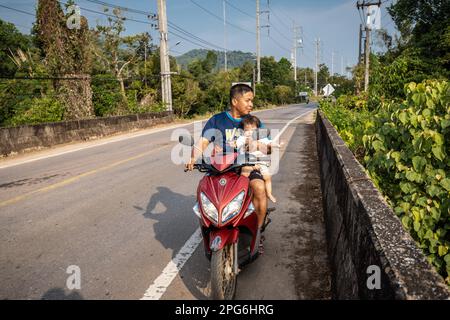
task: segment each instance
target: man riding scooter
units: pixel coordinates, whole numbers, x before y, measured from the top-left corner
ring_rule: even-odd
[[[210,118],[204,127],[201,136],[196,145],[192,150],[190,162],[186,165],[186,169],[190,171],[194,169],[194,165],[201,156],[211,142],[215,142],[215,147],[226,151],[232,149],[230,142],[234,140],[239,131],[242,119],[251,113],[253,106],[254,95],[253,90],[250,86],[240,83],[231,87],[230,92],[230,110],[217,114]],[[251,172],[249,177],[250,183],[250,187],[253,192],[253,197],[252,201],[255,208],[255,212],[257,216],[258,224],[258,233],[257,238],[262,250],[261,231],[264,224],[267,211],[267,200],[265,187],[265,183],[263,177],[259,171],[256,170]],[[219,141],[215,139],[215,132],[219,132],[222,139]],[[257,145],[263,151],[266,145]]]

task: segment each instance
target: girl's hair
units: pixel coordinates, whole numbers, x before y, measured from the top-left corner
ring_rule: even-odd
[[[255,116],[251,115],[249,115],[245,117],[242,119],[241,125],[243,129],[245,125],[254,125],[258,128],[262,127],[261,126],[261,122],[259,118]]]

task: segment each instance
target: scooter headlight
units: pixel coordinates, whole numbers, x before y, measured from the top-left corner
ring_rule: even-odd
[[[223,209],[222,214],[222,223],[224,223],[228,221],[235,216],[240,212],[243,201],[245,195],[245,191],[242,191]]]
[[[218,212],[215,206],[214,205],[207,197],[202,191],[200,194],[202,208],[204,212],[211,220],[217,224],[218,222]]]
[[[255,208],[252,202],[251,201],[246,212],[244,216],[244,220],[246,218],[255,211]]]
[[[194,213],[199,217],[197,218],[201,218],[201,215],[199,206],[198,202],[196,202],[193,208]]]

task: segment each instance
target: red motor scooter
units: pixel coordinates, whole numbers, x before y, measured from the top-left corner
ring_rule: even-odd
[[[206,257],[211,261],[211,299],[232,300],[235,294],[237,276],[241,267],[256,259],[259,255],[257,239],[257,218],[252,201],[252,191],[249,185],[249,178],[240,175],[240,169],[244,166],[253,166],[256,159],[252,159],[250,154],[240,155],[234,153],[216,153],[209,158],[203,160],[201,164],[195,164],[193,168],[207,174],[200,180],[197,190],[197,201],[193,209],[199,219]],[[188,136],[180,136],[179,140],[183,145],[194,146],[192,137]],[[262,231],[270,221],[266,213],[266,218]]]

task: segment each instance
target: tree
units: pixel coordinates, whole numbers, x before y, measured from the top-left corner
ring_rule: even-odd
[[[187,116],[191,111],[192,107],[200,101],[201,97],[201,91],[199,87],[198,82],[191,78],[186,71],[182,71],[180,76],[173,77],[172,83],[173,105],[174,113],[180,116]]]
[[[449,54],[450,44],[450,1],[446,0],[399,0],[387,8],[401,34],[403,41],[395,53],[394,58],[401,54],[413,53],[422,61],[421,68],[429,74],[433,74],[439,77],[448,78],[450,74],[450,58]]]
[[[317,75],[318,88],[319,92],[323,87],[327,86],[326,85],[329,81],[330,75],[328,67],[324,64],[320,64],[319,67],[319,71]]]
[[[125,104],[126,104],[127,100],[124,81],[124,74],[129,66],[131,64],[137,61],[139,57],[139,53],[143,46],[148,44],[149,39],[148,34],[144,33],[131,36],[126,36],[122,37],[121,34],[125,31],[124,22],[125,18],[123,17],[119,8],[114,8],[112,12],[114,14],[115,18],[108,17],[108,26],[97,25],[97,34],[100,39],[100,46],[97,47],[95,54],[104,64],[107,69],[112,73],[119,83],[122,96]],[[127,112],[124,110],[118,110],[118,113],[122,113]],[[109,8],[105,8],[104,11],[108,12]]]
[[[17,64],[11,58],[12,55],[16,54],[18,49],[25,53],[31,43],[30,38],[20,33],[15,26],[11,23],[6,22],[0,19],[0,76],[13,77],[18,68]]]
[[[86,18],[81,17],[80,29],[75,28],[70,29],[66,26],[66,22],[69,16],[65,16],[58,1],[54,0],[39,0],[37,10],[37,22],[35,26],[35,32],[38,39],[37,43],[44,54],[46,68],[51,76],[55,77],[54,85],[61,103],[65,108],[64,119],[78,119],[91,117],[94,115],[92,101],[92,93],[90,85],[90,75],[92,59],[90,48],[90,34]],[[73,4],[70,0],[67,6]]]

